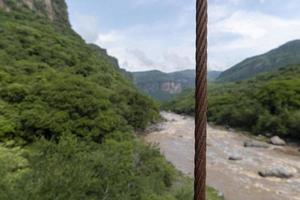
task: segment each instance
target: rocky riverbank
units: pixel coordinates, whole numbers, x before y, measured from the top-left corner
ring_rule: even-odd
[[[254,145],[245,146],[246,143],[258,144],[258,142],[247,136],[234,131],[208,126],[207,151],[207,184],[216,188],[224,194],[227,200],[300,200],[300,154],[297,148],[288,146],[277,146],[267,143],[259,142],[261,148]],[[144,139],[148,142],[158,144],[162,152],[170,162],[174,164],[177,169],[190,176],[193,174],[194,140],[194,122],[193,118],[162,112],[162,116],[168,120],[158,125],[160,128],[155,131],[148,134]]]

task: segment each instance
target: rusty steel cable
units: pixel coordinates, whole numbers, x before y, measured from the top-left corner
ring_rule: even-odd
[[[205,200],[206,178],[206,143],[207,107],[207,0],[197,0],[196,7],[196,76],[195,107],[195,154],[194,187],[194,200]]]

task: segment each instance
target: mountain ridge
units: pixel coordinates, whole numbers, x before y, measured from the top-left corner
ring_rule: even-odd
[[[239,81],[251,78],[262,73],[275,71],[281,68],[300,63],[300,40],[292,40],[282,45],[263,54],[251,57],[244,60],[237,64],[220,74],[216,81],[223,82],[230,82]]]
[[[184,91],[195,87],[195,78],[196,74],[194,69],[187,69],[185,70],[178,71],[167,73],[169,72],[164,72],[157,70],[152,70],[136,72],[132,72],[133,79],[135,84],[139,89],[155,99],[161,101],[167,101],[180,94]],[[208,71],[208,81],[214,81],[218,77],[221,72],[217,71]]]

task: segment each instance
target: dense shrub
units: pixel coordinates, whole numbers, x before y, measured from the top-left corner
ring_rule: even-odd
[[[175,171],[164,159],[160,154],[158,150],[142,145],[133,139],[129,134],[126,138],[123,134],[121,142],[111,138],[106,140],[100,145],[91,141],[78,140],[73,136],[64,134],[58,143],[43,139],[36,143],[30,147],[30,153],[25,154],[28,161],[28,167],[21,169],[22,173],[18,172],[18,176],[15,178],[8,177],[15,172],[11,171],[11,167],[17,164],[13,162],[5,164],[1,158],[0,164],[7,168],[1,168],[0,173],[6,172],[1,177],[0,185],[1,189],[5,188],[6,194],[10,197],[5,199],[41,199],[45,200],[49,199],[79,199],[97,199],[101,198],[110,199],[126,199],[130,200],[139,199],[149,199],[148,196],[153,196],[153,199],[163,199],[168,196],[173,197],[171,199],[175,199],[174,196],[167,192],[175,176]]]
[[[195,102],[194,99],[194,90],[190,89],[191,90],[185,90],[181,95],[177,96],[174,100],[167,102],[163,103],[161,107],[165,110],[171,110],[177,113],[181,114],[194,115]]]
[[[192,180],[181,175],[168,163],[165,160],[156,148],[143,145],[138,141],[133,138],[132,134],[128,133],[113,133],[100,145],[90,140],[83,140],[70,134],[63,135],[58,142],[40,139],[33,144],[24,148],[10,148],[0,145],[0,199],[7,200],[50,200],[54,199],[61,200],[67,199],[72,200],[94,200],[99,199],[120,200],[193,200],[193,187]],[[207,191],[207,200],[215,200],[219,199],[218,194],[210,188]]]

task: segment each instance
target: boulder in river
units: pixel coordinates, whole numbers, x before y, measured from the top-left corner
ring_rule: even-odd
[[[290,178],[294,176],[297,172],[297,170],[293,168],[287,167],[273,167],[269,169],[265,169],[258,172],[259,175],[263,177],[269,177],[286,178]]]
[[[281,146],[285,146],[286,144],[286,142],[284,140],[277,136],[275,136],[271,138],[270,141],[271,144]]]
[[[224,193],[220,192],[219,191],[218,196],[219,198],[224,199],[225,199]]]
[[[232,161],[239,161],[243,159],[241,156],[237,155],[232,155],[231,157],[230,155],[228,159]]]
[[[244,142],[244,147],[248,147],[261,148],[268,148],[269,146],[268,144],[261,142],[252,140],[248,140]]]
[[[163,130],[163,125],[161,124],[152,124],[154,125],[150,125],[149,128],[148,126],[144,132],[145,134],[149,134],[153,132],[159,132]]]

